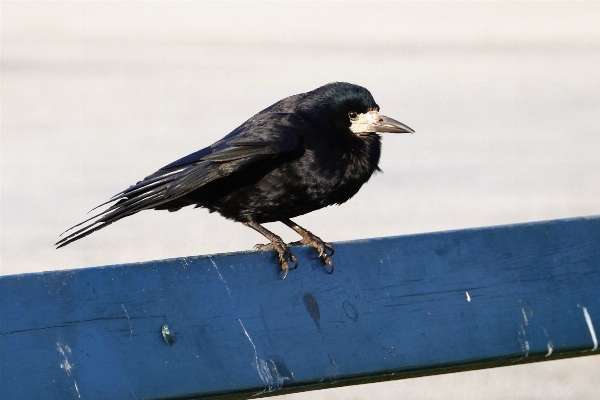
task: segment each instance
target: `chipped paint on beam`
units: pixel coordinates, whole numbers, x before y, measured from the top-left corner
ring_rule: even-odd
[[[589,313],[586,307],[582,307],[585,319],[589,329],[593,344],[593,349],[592,347],[591,351],[596,351],[598,348],[598,341],[592,321]]]

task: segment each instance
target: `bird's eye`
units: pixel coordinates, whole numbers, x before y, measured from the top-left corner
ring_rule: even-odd
[[[357,113],[355,112],[349,112],[348,115],[351,120],[355,120],[357,117]]]

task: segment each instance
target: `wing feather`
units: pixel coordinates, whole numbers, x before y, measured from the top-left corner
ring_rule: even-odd
[[[170,209],[168,202],[173,202],[176,210],[182,207],[184,203],[176,200],[196,190],[209,183],[235,173],[263,159],[298,150],[301,146],[300,133],[297,128],[302,126],[302,121],[294,114],[275,113],[267,115],[258,114],[243,124],[223,139],[208,147],[191,154],[166,166],[126,189],[118,193],[91,211],[108,204],[114,203],[103,211],[68,229],[64,234],[87,223],[88,224],[72,232],[56,243],[57,247],[62,247],[105,227],[121,219],[146,209]]]

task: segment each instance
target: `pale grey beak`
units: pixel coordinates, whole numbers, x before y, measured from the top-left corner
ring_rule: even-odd
[[[380,115],[378,121],[372,122],[370,124],[374,129],[375,132],[379,132],[384,133],[384,132],[391,133],[414,133],[414,130],[402,123],[386,116]]]

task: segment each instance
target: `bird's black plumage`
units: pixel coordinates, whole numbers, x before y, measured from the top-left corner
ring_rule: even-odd
[[[176,211],[185,206],[193,205],[218,212],[227,218],[244,223],[266,236],[272,242],[265,247],[277,249],[285,273],[289,268],[288,260],[297,261],[286,244],[278,237],[260,225],[265,222],[282,221],[304,237],[299,243],[313,245],[324,262],[334,266],[325,250],[334,248],[288,219],[334,204],[341,204],[351,198],[378,168],[381,150],[380,132],[413,132],[407,126],[379,114],[379,107],[367,89],[353,84],[339,82],[326,85],[309,92],[288,97],[258,113],[216,143],[169,164],[118,194],[102,205],[114,203],[102,212],[70,229],[79,228],[59,241],[56,246],[61,247],[137,212],[147,209]]]

